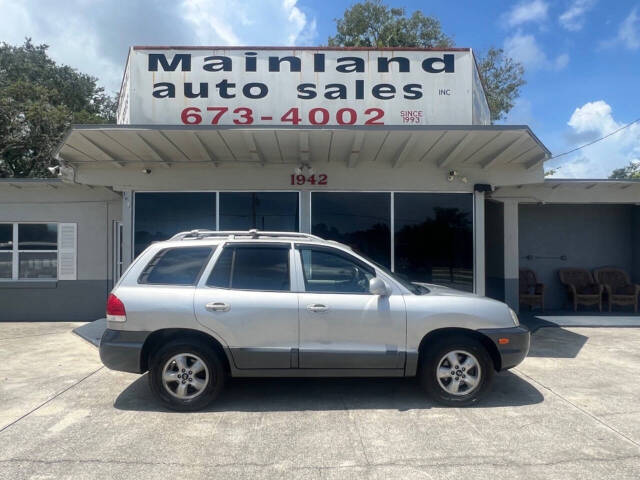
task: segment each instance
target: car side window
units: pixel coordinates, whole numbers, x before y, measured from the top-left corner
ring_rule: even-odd
[[[206,286],[244,290],[279,291],[290,291],[289,246],[269,245],[241,246],[227,245],[220,254],[207,281]]]
[[[179,285],[194,285],[207,262],[214,249],[211,247],[181,247],[179,248],[170,248],[159,251],[146,266],[138,279],[138,284]]]
[[[308,247],[298,247],[301,255],[306,292],[341,293],[369,293],[369,280],[375,276],[375,270],[354,257],[335,249]]]

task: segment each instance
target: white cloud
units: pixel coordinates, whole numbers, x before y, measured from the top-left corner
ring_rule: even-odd
[[[569,62],[569,55],[565,53],[559,55],[554,59],[549,59],[545,52],[540,47],[534,35],[518,32],[513,35],[505,39],[504,46],[505,53],[509,56],[522,63],[526,69],[531,71],[543,69],[550,70],[560,70],[566,67]]]
[[[583,28],[586,14],[595,4],[597,0],[574,0],[567,9],[560,15],[559,20],[560,24],[566,29],[570,31],[578,31]]]
[[[503,15],[502,19],[508,27],[514,27],[529,22],[539,22],[543,21],[547,18],[548,4],[542,0],[534,0],[528,1],[524,0],[514,6],[510,11]]]
[[[606,48],[621,45],[630,50],[637,50],[640,46],[640,16],[638,12],[638,7],[634,7],[620,25],[616,36],[612,39],[606,40],[601,43],[601,47]]]
[[[565,68],[568,64],[570,59],[569,54],[566,53],[558,55],[553,62],[553,69],[557,70],[561,70]]]
[[[109,92],[118,91],[129,45],[302,45],[314,43],[317,35],[316,21],[297,6],[297,0],[93,0],[66,0],[62,2],[51,2],[47,0],[0,0],[0,40],[20,45],[26,37],[32,37],[34,43],[46,43],[50,45],[49,54],[58,62],[67,64],[83,72],[96,76]]]
[[[638,9],[636,6],[630,13],[622,23],[619,29],[618,37],[625,46],[629,49],[637,50],[640,46],[640,17],[638,14]]]
[[[601,141],[558,160],[561,168],[555,176],[575,178],[607,178],[614,169],[626,166],[631,161],[640,161],[640,124],[635,124]],[[623,126],[623,122],[616,121],[613,116],[612,109],[605,101],[599,100],[587,103],[575,110],[568,122],[569,130],[567,137],[569,141],[568,149],[574,148],[609,134]],[[559,165],[554,161],[552,165]]]

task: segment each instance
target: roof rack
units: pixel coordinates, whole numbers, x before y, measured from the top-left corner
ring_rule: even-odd
[[[202,230],[194,230],[177,233],[168,240],[200,239],[209,238],[222,237],[230,239],[248,237],[253,239],[262,238],[279,238],[283,237],[288,238],[295,238],[306,239],[323,240],[319,237],[311,234],[296,232],[260,231],[256,229],[250,229],[252,230],[240,231],[224,231]]]

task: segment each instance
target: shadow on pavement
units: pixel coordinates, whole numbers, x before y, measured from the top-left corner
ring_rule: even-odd
[[[586,343],[589,337],[561,328],[558,327],[554,328],[541,328],[535,331],[531,338],[531,347],[528,356],[531,357],[557,358],[575,358]]]
[[[378,409],[391,409],[401,411],[441,407],[428,399],[415,378],[349,378],[341,379],[274,378],[270,379],[230,379],[221,395],[206,411],[245,411],[245,412]],[[510,372],[501,372],[495,376],[491,391],[476,405],[468,408],[486,408],[529,405],[542,402],[544,398],[536,388],[518,376]],[[147,373],[129,385],[117,398],[114,404],[115,408],[123,410],[169,412],[155,398],[149,388]]]

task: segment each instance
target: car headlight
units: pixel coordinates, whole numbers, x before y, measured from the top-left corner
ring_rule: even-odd
[[[512,319],[515,325],[515,326],[519,326],[520,324],[518,317],[516,313],[513,309],[509,308],[509,311]]]

